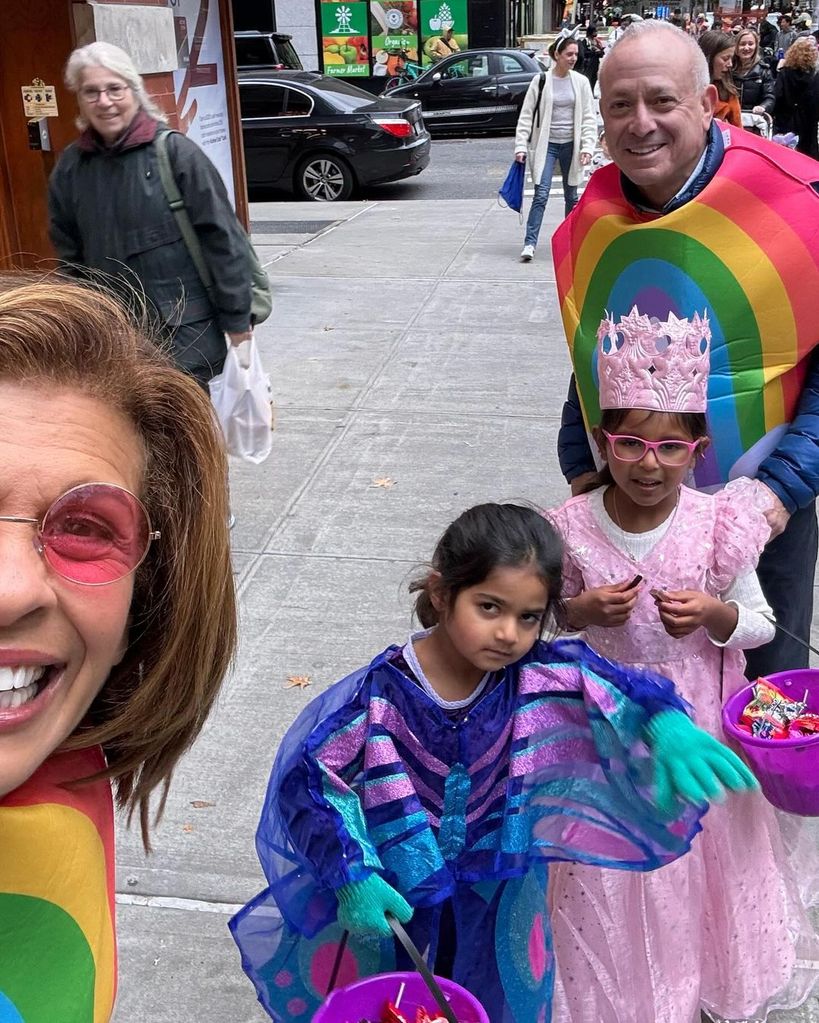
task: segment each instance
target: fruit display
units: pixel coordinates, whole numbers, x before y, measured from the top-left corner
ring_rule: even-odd
[[[366,63],[368,59],[368,48],[366,36],[357,36],[348,38],[338,37],[326,38],[324,42],[324,65],[334,65]]]

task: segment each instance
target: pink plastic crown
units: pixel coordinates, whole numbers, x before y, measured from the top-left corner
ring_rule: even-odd
[[[692,320],[677,318],[672,312],[666,321],[640,314],[635,305],[629,314],[616,323],[607,315],[598,327],[598,372],[601,409],[637,408],[665,412],[706,412],[711,333],[707,314],[694,314]]]

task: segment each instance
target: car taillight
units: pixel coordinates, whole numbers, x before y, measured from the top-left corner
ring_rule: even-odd
[[[412,125],[406,120],[402,118],[392,118],[374,116],[372,119],[380,128],[392,135],[399,138],[406,138],[411,136],[413,131]]]

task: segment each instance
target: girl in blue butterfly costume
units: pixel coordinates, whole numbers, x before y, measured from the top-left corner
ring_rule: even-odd
[[[394,943],[385,913],[401,920],[435,972],[456,981],[480,999],[493,1023],[545,1023],[550,1017],[553,965],[545,895],[550,860],[570,860],[630,870],[651,870],[686,853],[710,797],[757,786],[743,764],[726,748],[694,726],[669,680],[608,662],[579,641],[541,642],[539,636],[560,595],[561,544],[551,526],[533,510],[513,505],[483,505],[470,509],[448,528],[437,545],[430,574],[416,585],[418,617],[427,628],[404,645],[389,648],[311,703],[288,732],[276,758],[257,835],[257,849],[270,886],[235,915],[230,925],[262,1004],[277,1023],[308,1023],[325,996],[343,932],[350,931],[338,983],[411,966]]]

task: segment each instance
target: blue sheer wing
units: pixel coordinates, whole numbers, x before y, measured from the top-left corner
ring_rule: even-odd
[[[510,774],[510,796],[502,842],[503,853],[525,852],[529,859],[564,860],[635,870],[656,869],[685,853],[699,829],[704,809],[679,803],[672,819],[663,816],[654,803],[651,754],[643,741],[643,728],[652,715],[666,709],[690,710],[666,678],[606,660],[579,640],[537,645],[534,658],[520,668],[519,686],[520,702],[515,723]]]
[[[279,912],[271,892],[267,890],[243,907],[229,922],[229,927],[241,953],[242,967],[255,986],[259,1001],[275,1023],[308,1023],[328,994],[336,957],[341,958],[335,987],[342,987],[361,978],[396,969],[393,940],[349,936],[339,957],[339,948],[344,933],[336,923],[328,925],[311,938],[306,938],[288,925]]]
[[[274,762],[256,836],[256,848],[272,894],[284,918],[308,935],[314,935],[336,917],[337,903],[332,891],[349,881],[360,879],[381,866],[377,855],[368,838],[359,800],[347,783],[358,771],[366,735],[362,725],[369,697],[369,666],[346,677],[309,704],[286,734]],[[314,755],[316,736],[334,732],[346,737],[346,766],[333,772]]]

